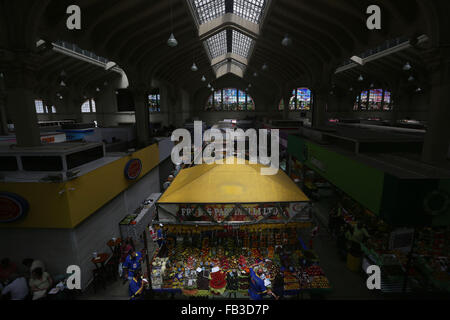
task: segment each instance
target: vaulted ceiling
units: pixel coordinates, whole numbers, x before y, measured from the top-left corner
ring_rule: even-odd
[[[341,63],[353,55],[374,47],[389,39],[400,37],[416,37],[422,34],[427,34],[432,37],[440,25],[445,24],[439,17],[439,10],[447,2],[442,0],[237,0],[19,0],[12,1],[1,0],[0,47],[15,50],[30,47],[39,39],[53,42],[61,40],[68,41],[117,63],[127,72],[131,82],[150,83],[152,79],[163,80],[194,93],[205,87],[208,82],[215,84],[217,75],[221,76],[231,72],[243,83],[252,83],[253,87],[261,90],[277,88],[281,91],[295,85],[315,85],[326,79],[326,75],[332,74]],[[378,4],[382,9],[382,30],[372,32],[366,28],[367,6]],[[82,30],[71,31],[66,28],[67,7],[74,4],[79,5],[82,11]],[[171,49],[166,43],[172,31],[179,44]],[[285,47],[280,43],[287,33],[293,45]],[[190,70],[194,60],[199,70],[195,72]],[[202,74],[207,78],[206,82],[201,81]],[[231,63],[239,68],[230,68]]]

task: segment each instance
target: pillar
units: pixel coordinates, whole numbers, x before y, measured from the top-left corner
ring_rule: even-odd
[[[150,144],[150,128],[149,124],[150,120],[149,115],[148,101],[147,92],[143,86],[132,88],[135,107],[135,119],[136,129],[137,145],[140,149]]]
[[[23,147],[32,147],[41,145],[40,136],[40,131],[38,125],[38,121],[35,106],[35,96],[33,91],[36,84],[35,71],[35,65],[36,57],[31,54],[20,54],[13,57],[7,64],[5,75],[5,83],[7,95],[6,103],[13,114],[13,120],[17,142],[17,145]]]
[[[6,96],[2,95],[0,95],[0,135],[6,135],[8,134],[7,119],[5,107],[5,102]]]
[[[447,95],[450,91],[450,49],[436,49],[426,53],[425,60],[429,68],[431,81],[430,108],[427,131],[425,135],[423,150],[422,155],[422,160],[427,163],[434,164],[444,163],[447,159],[450,141],[450,125],[447,123],[450,118],[450,102]]]
[[[283,97],[284,108],[283,113],[283,120],[288,120],[289,118],[289,112],[290,112],[289,108],[289,104],[291,96],[291,95],[289,92],[288,94],[284,94]]]
[[[330,89],[329,87],[320,87],[314,91],[313,109],[312,116],[312,128],[318,129],[326,125],[326,119],[327,105],[329,101]]]

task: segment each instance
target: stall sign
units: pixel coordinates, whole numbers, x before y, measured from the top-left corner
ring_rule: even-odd
[[[311,214],[312,214],[311,210],[311,206],[308,205],[304,203],[291,203],[289,207],[290,211],[290,217],[294,217],[298,220],[307,221],[311,220]]]
[[[222,205],[206,205],[202,208],[189,205],[180,206],[178,214],[179,218],[184,221],[212,221],[220,222],[226,220],[236,222],[244,222],[259,221],[264,219],[273,220],[283,220],[284,216],[289,217],[289,206],[282,206],[283,212],[280,212],[279,208],[273,205],[254,205],[248,204],[242,205],[243,210],[234,204],[224,204]]]
[[[142,168],[142,163],[140,159],[132,159],[126,164],[124,172],[125,173],[125,177],[129,180],[136,180],[139,176],[141,174]]]
[[[18,195],[12,193],[4,192],[0,192],[0,223],[6,223],[13,222],[18,220],[26,215],[29,209],[29,205],[27,201]]]

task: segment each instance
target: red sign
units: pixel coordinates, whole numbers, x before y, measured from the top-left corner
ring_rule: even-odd
[[[140,159],[132,159],[126,164],[124,174],[125,172],[125,177],[129,180],[136,180],[139,176],[142,170],[142,163]]]
[[[15,194],[4,192],[0,192],[0,223],[4,223],[16,221],[22,217],[27,213],[29,206],[26,200],[19,196]]]

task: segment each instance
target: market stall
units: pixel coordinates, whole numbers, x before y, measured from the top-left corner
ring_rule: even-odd
[[[361,242],[361,247],[363,255],[362,264],[363,272],[370,265],[377,265],[381,267],[382,275],[382,285],[381,291],[385,293],[397,293],[406,292],[417,293],[432,292],[450,293],[449,253],[450,237],[449,229],[444,227],[438,228],[425,227],[419,228],[412,228],[393,226],[387,224],[381,219],[349,198],[343,197],[339,205],[333,210],[345,224],[352,228],[357,227],[358,223],[368,230],[369,238]]]
[[[280,170],[276,175],[268,176],[260,175],[263,165],[246,163],[245,165],[235,164],[224,164],[200,165],[180,171],[170,186],[157,202],[158,219],[154,226],[164,225],[167,250],[162,250],[165,254],[156,254],[152,262],[152,286],[155,291],[182,294],[188,296],[205,296],[242,297],[247,295],[249,286],[249,274],[252,267],[257,266],[263,270],[262,278],[268,288],[282,287],[283,295],[296,295],[303,292],[317,290],[325,292],[330,290],[330,285],[321,268],[317,256],[305,246],[301,240],[301,230],[311,227],[311,208],[309,200],[297,186]]]

